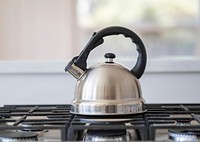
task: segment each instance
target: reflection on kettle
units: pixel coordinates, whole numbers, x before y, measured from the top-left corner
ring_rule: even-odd
[[[143,74],[146,66],[146,51],[143,43],[141,39],[132,31],[126,28],[122,27],[109,27],[103,29],[98,32],[94,33],[92,37],[88,43],[79,56],[74,57],[66,67],[65,70],[67,71],[77,79],[77,83],[76,83],[74,100],[72,102],[73,107],[71,113],[77,114],[88,115],[120,115],[141,113],[145,111],[144,104],[144,100],[142,96],[140,84],[138,80]],[[132,42],[136,44],[139,55],[137,59],[136,65],[130,70],[118,63],[114,62],[115,55],[113,53],[109,53],[105,54],[106,61],[102,63],[99,63],[87,69],[87,59],[90,52],[92,50],[99,45],[103,43],[103,37],[114,35],[122,34],[126,37],[131,38]]]

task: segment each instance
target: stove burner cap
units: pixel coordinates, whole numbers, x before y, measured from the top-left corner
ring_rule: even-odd
[[[42,131],[45,129],[41,128],[43,125],[43,123],[37,122],[23,122],[19,124],[21,125],[19,126],[21,126],[25,127],[21,130],[24,131]],[[36,128],[28,128],[32,126],[36,126]]]
[[[7,132],[5,133],[1,133],[0,136],[0,141],[4,142],[5,140],[6,142],[13,141],[35,141],[39,140],[37,138],[38,134],[29,132]]]
[[[198,141],[197,136],[196,134],[191,131],[187,130],[168,130],[169,134],[169,139],[176,142],[182,142],[189,141],[196,142]]]
[[[128,134],[127,134],[126,130],[87,130],[87,131],[83,139],[85,141],[129,141],[131,140],[131,136]]]

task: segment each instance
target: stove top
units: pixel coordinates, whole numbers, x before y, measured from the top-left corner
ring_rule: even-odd
[[[104,141],[114,140],[119,141],[132,141],[136,140],[139,141],[150,140],[155,141],[166,140],[181,141],[185,140],[190,141],[198,141],[200,134],[200,104],[146,104],[145,106],[147,111],[142,114],[133,115],[105,116],[92,116],[74,115],[70,113],[71,105],[58,105],[55,104],[51,105],[5,105],[0,108],[0,141],[12,139],[24,140],[25,139],[44,141],[48,140],[59,141]]]

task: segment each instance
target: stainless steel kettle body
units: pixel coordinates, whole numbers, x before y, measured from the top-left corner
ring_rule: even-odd
[[[138,80],[144,72],[146,65],[146,51],[144,46],[141,40],[135,33],[128,29],[123,27],[108,27],[95,33],[79,56],[73,58],[71,62],[67,65],[68,66],[64,69],[77,78],[77,83],[75,89],[75,94],[74,99],[72,102],[72,108],[71,112],[76,114],[89,115],[117,115],[132,114],[141,113],[145,111],[144,104],[144,100],[142,96],[140,84]],[[103,43],[103,36],[117,35],[122,34],[126,37],[131,38],[133,42],[137,45],[137,50],[139,54],[136,64],[131,71],[122,65],[113,61],[115,57],[114,53],[109,53],[105,54],[107,61],[103,63],[100,63],[87,69],[86,66],[87,65],[86,61],[89,54],[95,47]]]

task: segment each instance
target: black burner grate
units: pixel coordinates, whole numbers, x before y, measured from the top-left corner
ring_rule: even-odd
[[[110,117],[103,117],[85,116],[80,116],[76,115],[71,122],[71,124],[68,131],[68,136],[69,140],[74,141],[76,137],[80,138],[80,140],[82,139],[81,135],[85,132],[82,131],[86,130],[90,130],[88,131],[95,130],[104,130],[106,131],[111,130],[109,131],[116,130],[135,130],[138,132],[139,136],[138,136],[140,140],[146,140],[148,139],[147,136],[146,126],[144,116],[145,115],[141,114],[139,115],[132,115],[116,116],[112,116],[112,120]]]
[[[61,136],[61,140],[66,142],[67,138],[67,131],[71,121],[73,115],[69,113],[71,105],[5,105],[2,107],[0,107],[0,114],[1,118],[0,120],[0,124],[5,124],[10,123],[13,125],[0,125],[0,131],[11,130],[22,130],[24,129],[23,124],[26,123],[39,123],[42,125],[28,125],[27,124],[26,129],[31,130],[42,130],[46,129],[47,130],[51,130],[55,129],[60,130]],[[45,118],[37,119],[32,119],[33,116],[37,116],[39,118],[45,116]],[[66,116],[65,118],[58,116]],[[53,117],[58,119],[49,119],[52,118]]]
[[[138,135],[138,140],[155,140],[156,136],[156,132],[162,129],[171,130],[189,130],[199,134],[200,130],[200,104],[146,104],[147,111],[143,114],[133,115],[129,115],[104,117],[86,116],[76,115],[70,114],[71,105],[58,105],[55,104],[51,105],[5,105],[2,107],[0,107],[0,133],[9,130],[24,130],[23,124],[27,124],[26,129],[29,130],[33,129],[34,130],[56,130],[54,129],[60,130],[61,138],[62,141],[72,140],[82,140],[83,134],[86,130],[92,131],[93,130],[106,130],[135,130]],[[41,117],[41,119],[35,119],[32,117]],[[29,125],[28,124],[40,124],[42,125]]]
[[[186,130],[190,129],[192,131],[200,131],[200,120],[198,115],[200,114],[200,104],[148,104],[147,106],[146,104],[147,113],[146,111],[145,118],[147,123],[148,131],[148,139],[151,140],[155,140],[156,135],[156,131],[158,131],[162,129],[173,130]]]

